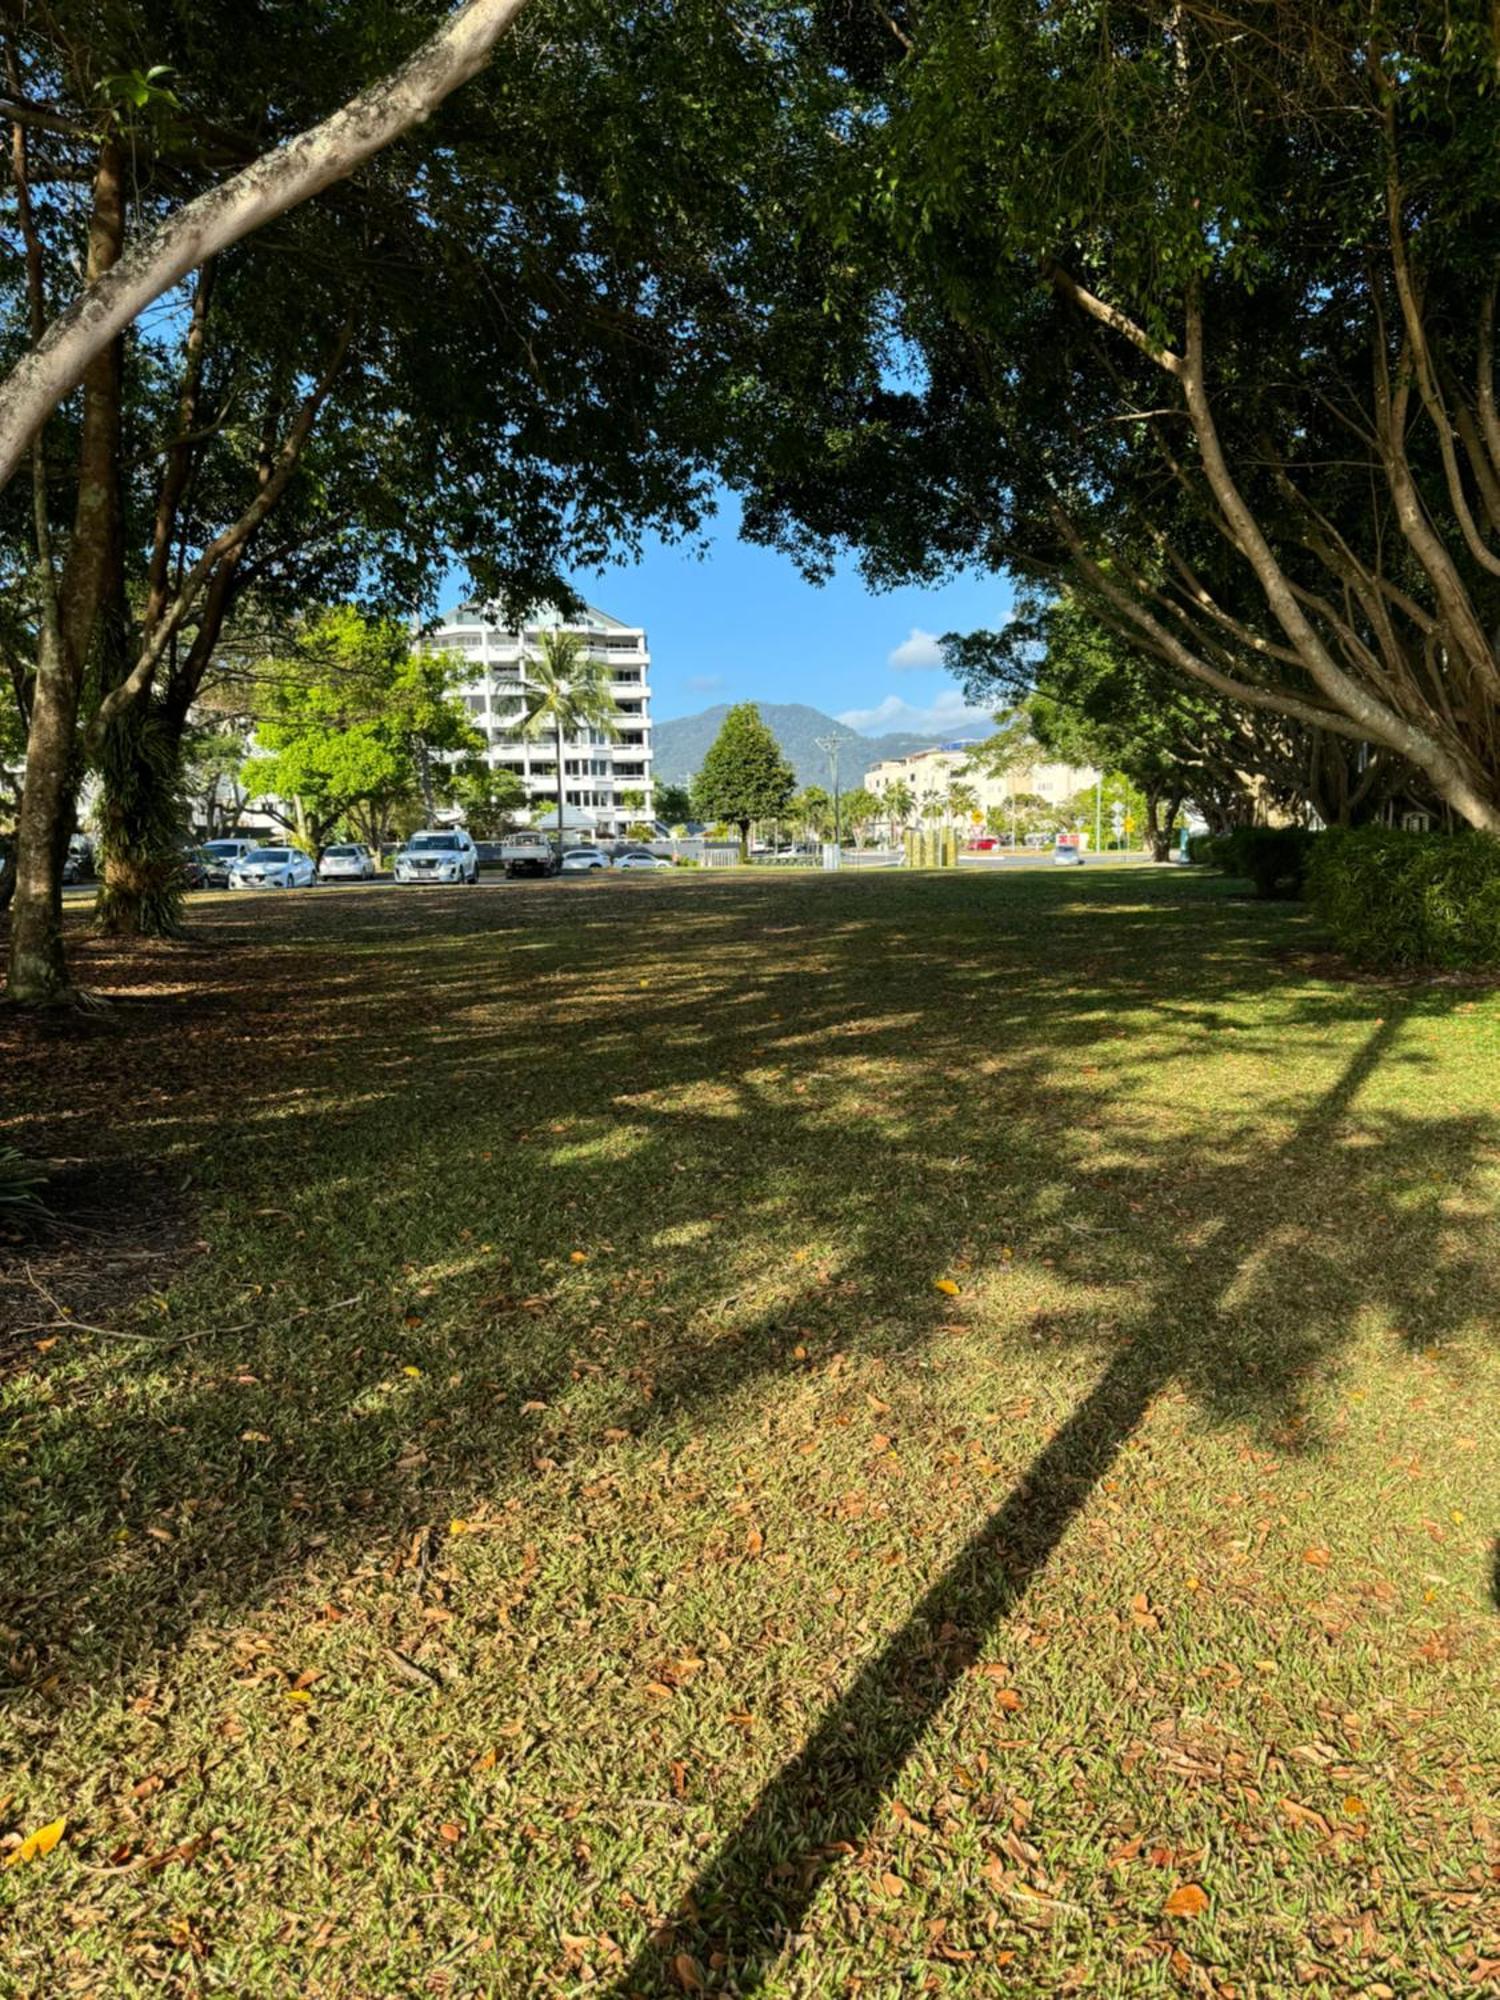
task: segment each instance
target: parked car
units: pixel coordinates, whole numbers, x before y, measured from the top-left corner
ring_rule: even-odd
[[[423,830],[413,835],[395,857],[394,873],[397,883],[475,883],[478,875],[478,859],[473,840],[463,828]]]
[[[317,879],[314,865],[310,857],[300,850],[289,846],[257,847],[233,865],[228,884],[233,889],[278,888],[289,889],[301,886],[313,886]]]
[[[333,845],[324,849],[318,864],[317,872],[321,880],[371,880],[378,872],[376,860],[369,847],[359,843]]]
[[[532,829],[522,829],[507,836],[501,844],[500,855],[508,876],[513,878],[525,876],[549,876],[557,870],[558,863],[555,847],[542,832]]]
[[[983,835],[971,839],[967,844],[969,851],[983,853],[995,851],[999,848],[1000,843],[997,837],[992,835]]]
[[[1084,865],[1084,855],[1077,838],[1064,835],[1057,838],[1053,853],[1053,866],[1061,866]]]
[[[249,856],[258,845],[255,841],[239,837],[226,837],[204,842],[199,850],[205,858],[205,887],[228,887],[234,866]]]
[[[573,873],[606,870],[610,865],[609,857],[600,847],[590,845],[572,848],[565,851],[561,861],[561,872]]]
[[[629,847],[615,853],[613,865],[616,869],[644,871],[671,870],[673,864],[670,860],[643,847]]]
[[[94,854],[92,844],[85,834],[76,833],[70,837],[63,864],[62,878],[65,883],[80,882],[94,873]]]
[[[500,866],[504,866],[504,843],[496,840],[479,840],[475,842],[476,856],[481,868]]]
[[[203,849],[193,843],[185,843],[181,849],[183,886],[189,889],[197,889],[206,886],[208,867],[207,858]]]

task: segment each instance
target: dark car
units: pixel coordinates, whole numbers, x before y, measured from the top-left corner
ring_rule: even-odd
[[[202,848],[186,843],[181,850],[181,873],[183,885],[189,889],[198,889],[207,886],[209,878],[210,858]]]

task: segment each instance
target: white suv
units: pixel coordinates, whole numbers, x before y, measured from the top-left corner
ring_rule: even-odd
[[[414,834],[395,857],[394,874],[397,883],[475,883],[478,876],[478,856],[473,840],[464,828],[426,830]]]

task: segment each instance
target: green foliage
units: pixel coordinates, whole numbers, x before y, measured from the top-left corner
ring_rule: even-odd
[[[1290,827],[1239,826],[1213,844],[1214,862],[1228,873],[1251,880],[1259,897],[1268,900],[1301,897],[1311,853],[1322,837],[1304,828]]]
[[[451,801],[462,809],[466,828],[476,840],[495,840],[510,829],[517,814],[527,808],[528,791],[521,778],[511,771],[493,768],[480,761],[467,768],[461,768],[448,790]]]
[[[883,812],[893,821],[898,830],[907,826],[912,818],[916,802],[911,785],[904,779],[898,779],[884,786],[879,795]]]
[[[1465,815],[1500,807],[1500,734],[1475,719],[1495,711],[1492,634],[1500,611],[1484,492],[1494,498],[1494,464],[1484,443],[1500,160],[1494,24],[1482,6],[1142,5],[1113,0],[980,7],[930,0],[902,32],[909,52],[865,79],[830,61],[825,88],[846,93],[838,146],[796,239],[803,261],[825,253],[820,316],[789,285],[776,361],[750,393],[748,529],[821,574],[853,547],[875,583],[930,582],[974,566],[1066,582],[1103,626],[1150,655],[1191,700],[1247,695],[1232,720],[1279,749],[1284,730],[1355,724],[1390,756],[1422,759],[1424,778]]]
[[[1356,963],[1380,969],[1481,970],[1500,969],[1500,840],[1482,833],[1412,833],[1376,826],[1356,830],[1332,829],[1319,836],[1307,873],[1307,902],[1340,947]]]
[[[243,781],[254,794],[296,802],[295,829],[318,847],[341,819],[351,821],[371,844],[377,844],[390,809],[420,795],[437,753],[473,754],[483,746],[462,703],[449,692],[454,666],[442,655],[413,651],[408,629],[400,621],[366,617],[350,605],[315,617],[285,656],[266,663],[256,722],[257,754],[244,764]]]
[[[47,1182],[46,1170],[37,1162],[26,1158],[16,1148],[0,1147],[0,1220],[17,1218],[24,1212],[36,1214],[44,1211],[41,1193]]]
[[[822,787],[814,785],[805,787],[794,795],[788,803],[785,816],[797,834],[812,839],[828,839],[832,837],[833,817],[833,805],[830,793]]]
[[[840,799],[839,814],[842,828],[855,836],[857,841],[862,840],[864,830],[885,816],[885,809],[880,798],[867,789],[859,788],[843,794]]]
[[[731,822],[739,828],[743,845],[751,821],[785,817],[793,796],[795,777],[774,736],[764,724],[754,703],[740,703],[731,708],[699,771],[692,794],[700,817]]]
[[[655,786],[655,809],[657,818],[669,826],[678,826],[694,818],[691,794],[686,786],[667,783]]]

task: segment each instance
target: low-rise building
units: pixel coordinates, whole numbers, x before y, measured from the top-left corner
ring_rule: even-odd
[[[975,744],[952,743],[877,764],[865,775],[865,787],[878,797],[902,782],[914,798],[914,817],[924,817],[924,807],[931,801],[943,802],[955,784],[965,786],[974,795],[975,809],[982,817],[993,809],[1007,809],[1015,799],[1039,799],[1047,806],[1062,809],[1080,792],[1096,784],[1100,774],[1095,769],[1048,761],[1039,750],[1033,761],[1022,760],[1000,775],[990,774],[974,756]]]

